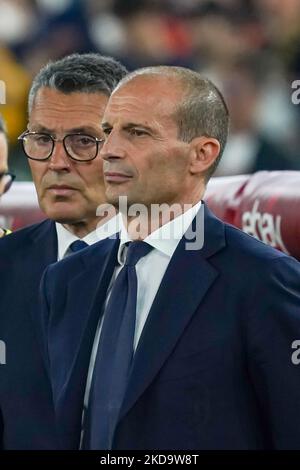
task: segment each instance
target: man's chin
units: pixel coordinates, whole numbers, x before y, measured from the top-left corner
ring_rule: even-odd
[[[46,210],[48,211],[45,211],[47,217],[52,220],[59,223],[64,224],[75,224],[80,223],[84,221],[84,217],[82,214],[70,212],[55,211],[51,210]]]
[[[50,200],[46,198],[40,199],[40,206],[43,212],[46,214],[47,218],[60,223],[72,223],[83,218],[82,210],[80,210],[79,204],[74,203],[70,203],[70,201],[66,201]]]

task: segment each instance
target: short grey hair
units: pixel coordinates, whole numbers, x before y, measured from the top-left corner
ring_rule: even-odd
[[[183,67],[165,66],[154,66],[139,69],[130,73],[121,80],[115,90],[117,90],[130,81],[140,76],[164,77],[176,80],[183,89],[183,96],[180,102],[174,103],[175,109],[173,117],[178,127],[178,136],[182,141],[189,142],[195,138],[201,136],[213,137],[219,141],[220,145],[220,151],[218,156],[207,172],[205,176],[207,182],[214,172],[222,156],[227,140],[229,128],[229,114],[227,105],[220,91],[208,78],[204,77],[199,73]]]
[[[37,92],[43,87],[47,87],[61,92],[66,94],[74,92],[91,93],[102,93],[109,96],[118,83],[127,73],[127,69],[119,62],[113,58],[94,53],[89,53],[81,54],[75,53],[56,61],[51,61],[44,66],[38,73],[33,80],[29,93],[28,102],[28,111],[31,112]]]

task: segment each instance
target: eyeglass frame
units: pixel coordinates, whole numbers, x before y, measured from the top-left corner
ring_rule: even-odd
[[[5,176],[10,176],[11,180],[4,188],[4,192],[0,194],[2,195],[8,192],[8,191],[11,187],[16,177],[16,175],[8,171],[3,171],[5,172],[0,172],[0,182],[1,184],[1,179]]]
[[[53,153],[55,146],[55,142],[62,142],[65,151],[68,157],[72,160],[78,162],[83,162],[83,163],[87,162],[92,161],[97,157],[99,150],[99,144],[104,142],[104,139],[100,139],[96,137],[89,134],[79,132],[77,133],[71,133],[67,134],[61,139],[59,139],[50,134],[44,132],[30,131],[26,130],[19,136],[17,140],[22,140],[22,144],[23,150],[27,158],[36,161],[40,161],[44,162],[50,159]],[[92,158],[87,160],[83,160],[77,159],[71,156],[66,148],[65,139],[70,136],[75,136],[78,135],[89,137],[95,139],[96,145],[96,155]],[[52,138],[52,149],[48,157],[40,159],[41,158],[34,158],[29,156],[25,150],[24,138],[28,135],[38,135],[36,134],[46,136]]]

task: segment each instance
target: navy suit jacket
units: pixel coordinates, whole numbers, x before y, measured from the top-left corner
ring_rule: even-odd
[[[300,448],[300,368],[292,362],[292,342],[300,338],[300,266],[297,261],[230,226],[216,219],[203,204],[204,215],[204,247],[198,251],[185,250],[185,237],[181,240],[170,262],[150,311],[135,354],[133,366],[113,442],[113,449],[279,449]],[[116,261],[119,240],[105,240],[47,269],[42,281],[43,325],[46,358],[52,383],[56,416],[62,448],[75,449],[79,446],[83,400],[90,357],[96,327]]]
[[[54,221],[47,220],[41,223],[24,228],[0,240],[0,340],[4,342],[6,350],[6,364],[0,364],[0,447],[6,449],[49,449],[58,447],[57,440],[50,383],[43,360],[40,339],[38,335],[40,324],[38,320],[38,298],[39,286],[42,274],[46,267],[57,260],[57,239]]]

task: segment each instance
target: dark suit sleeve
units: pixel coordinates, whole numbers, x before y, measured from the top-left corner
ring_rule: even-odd
[[[250,375],[260,407],[260,416],[267,435],[267,447],[274,449],[300,449],[300,365],[295,364],[292,357],[296,350],[292,347],[295,340],[300,340],[300,263],[289,257],[280,257],[265,265],[265,273],[261,276],[257,272],[256,292],[249,290],[252,296],[252,303],[248,313],[247,324],[247,355]]]

